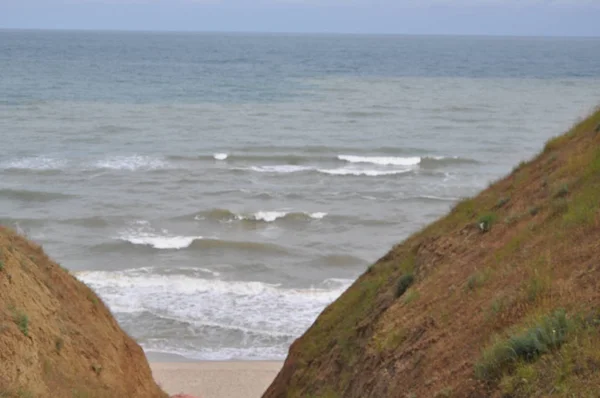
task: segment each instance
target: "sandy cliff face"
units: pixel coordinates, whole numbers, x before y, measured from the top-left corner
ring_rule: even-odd
[[[155,383],[142,349],[129,336],[124,333],[101,300],[86,286],[46,256],[40,247],[0,226],[0,397],[66,397],[157,398],[166,396]]]
[[[565,134],[549,141],[540,155],[530,162],[521,164],[507,177],[493,184],[476,197],[459,203],[446,217],[430,225],[394,248],[365,272],[341,297],[323,312],[308,331],[293,344],[283,368],[264,396],[268,398],[283,397],[511,397],[556,396],[598,397],[600,387],[600,114],[599,110]]]

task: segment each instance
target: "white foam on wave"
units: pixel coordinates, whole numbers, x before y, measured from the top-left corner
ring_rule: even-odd
[[[323,308],[337,298],[351,284],[350,280],[326,280],[317,287],[305,288],[286,288],[279,285],[255,281],[229,281],[179,275],[163,275],[147,272],[147,270],[134,269],[123,271],[91,271],[78,273],[77,277],[90,286],[101,296],[112,310],[117,313],[141,313],[146,311],[167,318],[188,322],[197,326],[214,325],[269,335],[285,335],[291,338],[300,335],[314,320]]]
[[[317,212],[311,213],[307,212],[297,213],[282,211],[259,211],[249,215],[236,215],[236,219],[241,220],[251,220],[267,222],[267,223],[276,221],[276,220],[284,218],[289,215],[297,214],[302,215],[317,220],[323,219],[329,213],[321,212]]]
[[[40,156],[41,157],[28,157],[2,163],[1,168],[6,169],[34,170],[58,170],[63,168],[67,165],[67,161],[63,159],[58,159]]]
[[[133,155],[129,156],[112,156],[97,162],[93,165],[97,168],[115,170],[135,171],[138,170],[152,170],[165,168],[169,165],[164,160],[147,156],[137,155]]]
[[[213,156],[214,159],[217,160],[225,160],[227,159],[229,155],[226,153],[215,153]]]
[[[314,213],[308,213],[309,217],[313,218],[314,219],[322,219],[327,216],[328,213],[322,212],[316,212]]]
[[[141,245],[150,246],[157,249],[181,249],[189,247],[195,240],[202,239],[204,238],[201,236],[186,236],[172,235],[166,230],[162,230],[160,234],[155,231],[147,220],[138,220],[131,223],[132,227],[121,233],[117,239],[137,245]]]
[[[337,168],[335,169],[318,169],[318,172],[330,175],[349,176],[366,176],[373,177],[391,175],[401,174],[406,173],[411,171],[410,169],[388,170],[368,169],[346,168]]]
[[[413,166],[418,165],[421,161],[421,157],[393,157],[371,156],[340,155],[338,155],[337,159],[353,163],[365,163],[381,165],[406,166]]]
[[[254,213],[251,218],[257,220],[257,221],[272,222],[280,218],[281,218],[285,217],[288,213],[287,212],[277,211],[261,211]],[[238,216],[239,218],[243,219],[247,218],[244,216]]]
[[[460,200],[460,198],[454,197],[450,197],[431,195],[421,195],[417,198],[428,199],[432,200],[445,201],[454,202]]]
[[[291,173],[307,171],[314,169],[312,167],[295,165],[268,165],[264,166],[253,166],[248,169],[258,172],[269,173]]]
[[[181,249],[189,247],[195,240],[203,239],[203,236],[164,236],[147,233],[140,233],[136,234],[123,234],[118,238],[133,244],[150,246],[157,249]]]

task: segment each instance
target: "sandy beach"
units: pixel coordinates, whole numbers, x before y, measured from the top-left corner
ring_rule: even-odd
[[[260,361],[218,362],[205,361],[207,362],[151,362],[151,366],[154,378],[163,389],[170,394],[186,393],[201,398],[259,398],[275,377],[282,366],[282,362]]]

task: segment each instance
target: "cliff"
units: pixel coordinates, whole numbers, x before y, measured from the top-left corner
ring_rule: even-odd
[[[18,398],[48,397],[65,398],[157,398],[167,397],[155,383],[142,349],[129,336],[124,333],[101,300],[86,286],[46,256],[42,248],[0,226],[0,398]]]
[[[293,343],[283,368],[263,397],[530,397],[534,396],[597,397],[600,385],[600,115],[598,110],[567,133],[551,140],[536,158],[515,168],[510,175],[492,184],[477,196],[460,202],[446,216],[399,244],[367,270],[339,299],[326,308],[306,333]]]

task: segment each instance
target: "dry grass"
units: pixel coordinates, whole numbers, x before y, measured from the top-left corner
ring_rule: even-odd
[[[318,318],[315,323],[292,347],[284,368],[268,391],[266,397],[290,397],[321,396],[325,391],[346,397],[392,397],[396,391],[408,391],[418,396],[434,396],[441,391],[451,391],[454,396],[470,396],[475,390],[482,396],[499,396],[505,392],[511,396],[589,396],[590,386],[600,386],[600,336],[597,328],[578,323],[559,343],[551,339],[545,328],[561,317],[554,311],[563,307],[569,320],[600,306],[598,283],[600,279],[600,150],[600,135],[593,130],[600,124],[600,109],[562,136],[550,140],[541,154],[532,161],[520,164],[513,172],[476,196],[459,202],[447,216],[428,226],[394,248],[382,258]],[[416,275],[416,281],[396,300],[399,279],[408,274]],[[476,363],[487,372],[494,376],[475,378]],[[490,345],[498,335],[499,346]],[[545,334],[537,334],[536,327],[541,327]]]

